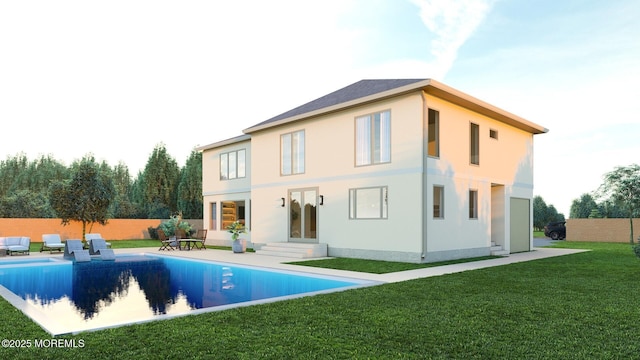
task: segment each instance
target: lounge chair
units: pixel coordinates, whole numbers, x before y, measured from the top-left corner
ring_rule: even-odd
[[[102,260],[115,260],[115,255],[113,249],[108,249],[106,243],[104,239],[93,238],[90,244],[89,253],[91,255],[99,255]]]
[[[176,239],[169,239],[166,235],[163,230],[159,229],[160,230],[157,230],[159,240],[160,240],[162,244],[159,250],[176,250],[178,247],[178,243]]]
[[[96,239],[103,239],[100,233],[88,233],[90,234],[85,234],[86,246],[86,248],[90,248],[91,242],[91,240]],[[105,241],[106,246],[109,248],[111,247],[111,243]]]
[[[50,251],[51,254],[53,251],[57,251],[61,252],[64,250],[65,244],[62,242],[59,234],[42,234],[42,244],[40,252],[46,251]]]
[[[63,258],[69,260],[73,260],[77,262],[87,262],[91,261],[91,257],[88,250],[83,249],[83,245],[81,240],[75,239],[70,239],[65,242],[65,248]]]
[[[196,240],[197,240],[194,244],[196,249],[206,249],[205,244],[207,234],[207,230],[203,229],[199,229],[196,234],[194,238]]]

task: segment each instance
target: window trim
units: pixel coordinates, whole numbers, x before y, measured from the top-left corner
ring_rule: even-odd
[[[427,156],[434,158],[440,158],[440,136],[439,115],[440,111],[432,108],[428,108],[427,123]],[[434,142],[435,154],[431,154],[430,151],[431,131],[430,130],[431,115],[432,111],[435,114],[434,119],[434,129],[435,137]]]
[[[284,133],[280,135],[280,176],[289,176],[303,174],[306,172],[306,138],[305,129]],[[285,137],[290,136],[289,152],[288,154],[290,158],[288,159],[289,172],[285,172]],[[294,139],[295,134],[301,135],[298,149],[295,148]],[[298,166],[295,166],[295,160],[298,160]],[[301,154],[298,154],[297,150],[301,150]]]
[[[388,186],[377,186],[354,188],[350,188],[348,197],[349,201],[349,220],[387,220],[389,216],[388,201]],[[357,209],[358,209],[358,190],[371,190],[373,189],[378,189],[380,193],[378,207],[379,205],[379,217],[359,217]]]
[[[246,165],[247,153],[246,148],[242,148],[244,149],[240,149],[224,152],[219,154],[219,177],[221,181],[232,180],[246,178]],[[230,177],[230,171],[231,167],[230,164],[231,154],[235,154],[235,177]],[[239,153],[244,153],[243,159],[244,165],[242,168],[243,172],[242,176],[239,175],[240,171],[240,158]],[[223,165],[225,165],[226,177],[223,176]],[[226,160],[222,161],[224,156]]]
[[[477,220],[478,218],[478,190],[476,189],[469,189],[468,195],[469,209],[469,219],[472,220]]]
[[[433,219],[444,219],[445,215],[445,186],[443,185],[433,185],[432,195],[433,197],[432,211],[432,215]],[[440,195],[438,200],[439,204],[439,208],[438,210],[439,214],[440,215],[436,216],[436,200],[435,202],[436,196],[436,188],[441,190],[439,195]]]
[[[374,165],[387,164],[392,162],[392,147],[391,143],[392,137],[392,133],[391,118],[392,120],[391,108],[379,111],[373,112],[357,116],[354,119],[354,166],[357,167],[370,166]],[[368,154],[369,152],[369,159],[363,163],[359,163],[359,157],[358,125],[359,119],[363,118],[368,118],[368,122],[370,131],[370,135],[368,140],[369,144]],[[374,129],[375,115],[380,115],[380,119],[382,120],[382,113],[388,113],[388,139],[385,139],[387,144],[386,156],[388,160],[383,161],[383,145],[382,132],[380,132],[380,138],[376,138],[376,132]],[[376,142],[380,144],[379,156],[380,160],[376,161],[375,150],[375,146]]]
[[[470,156],[469,160],[470,164],[480,166],[480,125],[472,122],[470,122],[469,132],[470,136],[469,141],[470,150],[469,154]],[[473,130],[475,126],[475,131]]]

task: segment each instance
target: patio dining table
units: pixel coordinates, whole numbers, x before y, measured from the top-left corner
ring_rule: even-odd
[[[200,242],[199,241],[198,239],[194,239],[187,238],[183,239],[180,239],[178,240],[179,250],[190,250],[194,247],[195,247],[196,242]]]

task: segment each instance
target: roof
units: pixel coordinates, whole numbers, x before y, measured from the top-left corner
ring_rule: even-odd
[[[237,136],[235,137],[220,141],[211,144],[200,146],[195,148],[196,151],[202,151],[212,149],[223,146],[237,143],[250,140],[252,136],[248,135],[244,134],[244,135]]]
[[[431,79],[379,79],[377,80],[362,80],[283,113],[244,130],[243,132],[247,134],[292,122],[376,101],[417,91],[422,91],[450,102],[503,122],[523,130],[536,134],[545,133],[548,129],[496,107],[450,87]]]

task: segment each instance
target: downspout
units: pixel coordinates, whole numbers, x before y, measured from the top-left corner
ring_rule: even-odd
[[[426,95],[424,89],[421,93],[422,101],[422,129],[421,154],[422,162],[421,181],[422,185],[420,201],[422,210],[421,233],[421,262],[424,262],[426,258],[427,244],[427,225],[428,219],[427,215],[428,213],[426,197],[428,192],[427,187],[427,164],[426,143],[428,140],[428,111]]]

